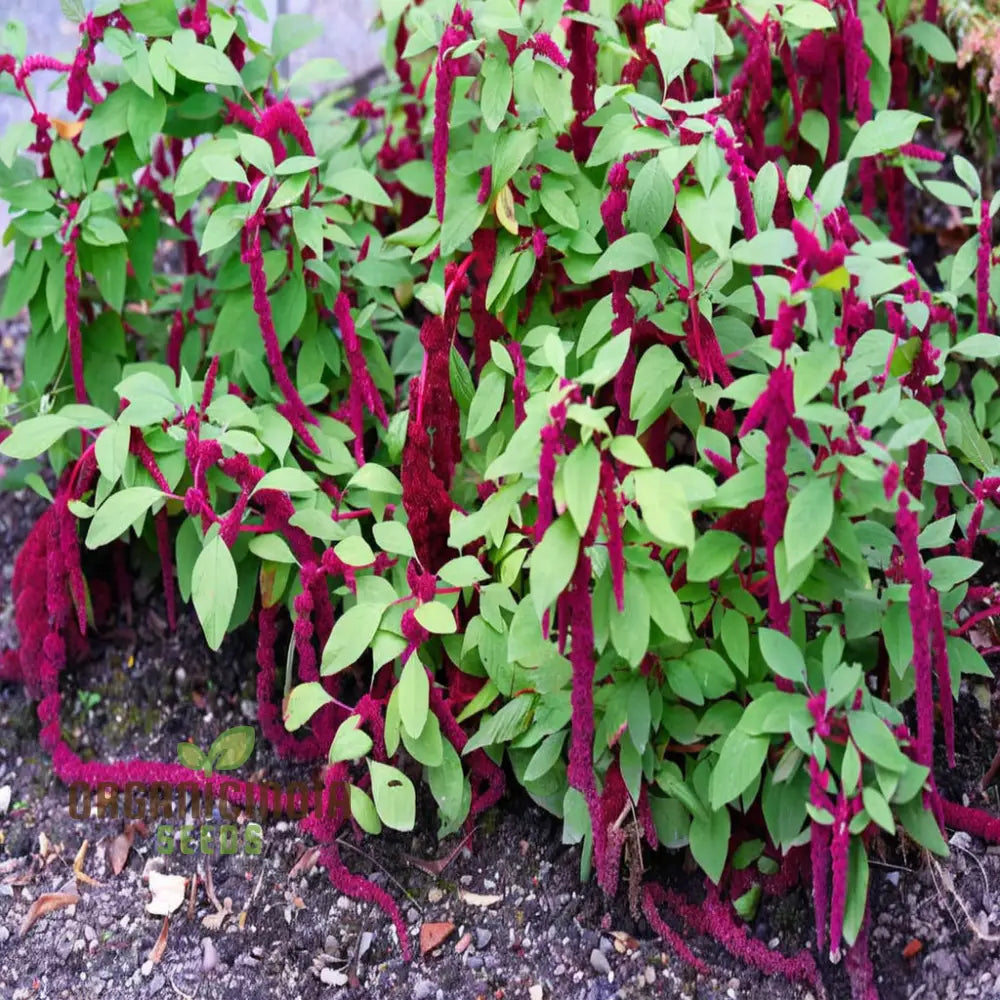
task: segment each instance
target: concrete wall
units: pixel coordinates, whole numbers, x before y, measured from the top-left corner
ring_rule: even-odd
[[[280,11],[285,13],[310,15],[320,24],[316,40],[290,57],[291,71],[308,59],[320,57],[335,57],[346,69],[350,77],[360,77],[379,64],[383,35],[371,31],[379,0],[263,0],[271,19]],[[74,51],[78,35],[77,28],[62,16],[58,0],[0,0],[0,21],[18,20],[25,24],[28,34],[28,52],[67,57]],[[0,134],[12,123],[29,117],[26,101],[0,95]],[[35,87],[35,98],[45,110],[58,116],[65,111],[62,90],[52,94]],[[270,41],[271,26],[252,19],[251,30],[255,37]],[[11,257],[10,247],[0,247],[0,275],[9,268]],[[6,208],[0,202],[0,235],[7,229]],[[93,8],[93,0],[84,0],[86,7]]]

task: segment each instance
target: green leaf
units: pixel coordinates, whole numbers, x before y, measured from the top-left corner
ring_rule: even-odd
[[[449,379],[452,392],[459,407],[463,413],[468,413],[472,402],[476,394],[476,388],[473,383],[469,370],[457,349],[452,345],[449,357]]]
[[[926,561],[925,568],[931,572],[931,585],[940,592],[946,592],[961,582],[968,579],[980,569],[983,565],[981,561],[959,556],[944,556],[930,559]]]
[[[311,492],[318,489],[318,484],[306,473],[298,469],[288,467],[273,470],[265,474],[257,484],[252,492],[251,496],[264,489],[271,489],[289,493],[302,493]]]
[[[866,786],[862,791],[863,803],[864,807],[874,821],[891,835],[895,835],[896,829],[891,810],[883,795],[876,789]]]
[[[565,514],[549,525],[542,539],[535,548],[530,558],[529,581],[532,601],[537,615],[541,617],[560,593],[567,588],[573,575],[579,554],[580,538],[569,515]]]
[[[483,568],[479,560],[472,556],[460,556],[444,564],[438,572],[439,579],[450,585],[464,587],[489,579],[489,575]]]
[[[384,824],[392,829],[405,832],[414,829],[416,801],[414,786],[408,777],[401,771],[394,767],[369,759],[367,763],[371,777],[371,785],[375,806],[379,817]]]
[[[242,87],[242,79],[233,64],[225,54],[213,47],[195,42],[195,33],[187,28],[175,32],[172,38],[172,43],[166,57],[169,63],[178,74],[198,83]]]
[[[402,495],[402,486],[398,478],[389,469],[372,462],[366,462],[352,477],[348,484],[348,488],[357,487],[365,489],[372,492],[396,496]]]
[[[782,17],[783,21],[796,27],[808,30],[824,30],[836,27],[836,22],[828,8],[812,0],[796,0],[796,2],[785,5]]]
[[[726,531],[709,531],[700,537],[691,551],[687,564],[687,580],[693,582],[706,582],[722,575],[730,569],[743,544],[742,539],[738,536]]]
[[[665,408],[669,399],[669,393],[674,389],[678,377],[683,371],[683,366],[670,348],[662,344],[654,344],[643,353],[638,362],[633,380],[630,407],[630,417],[639,423],[655,411],[658,403]]]
[[[544,738],[531,758],[523,774],[522,779],[525,784],[541,779],[548,775],[561,757],[563,747],[568,734],[567,730],[561,730]]]
[[[322,654],[321,675],[326,676],[336,673],[352,665],[361,658],[371,643],[379,627],[384,610],[381,604],[357,604],[338,617],[327,641]]]
[[[924,808],[921,796],[915,796],[907,802],[896,806],[896,815],[906,832],[922,847],[942,857],[947,857],[949,853],[948,846],[942,836],[936,819],[931,811]]]
[[[949,37],[936,25],[928,21],[920,20],[908,26],[900,34],[911,38],[914,43],[939,63],[953,63],[957,61],[957,53]]]
[[[977,333],[962,339],[954,345],[949,353],[958,354],[966,358],[977,359],[994,360],[1000,357],[1000,337],[993,334],[987,334]]]
[[[403,555],[409,558],[416,558],[412,540],[408,530],[405,525],[395,521],[385,521],[374,525],[373,534],[375,541],[384,552]]]
[[[802,653],[794,641],[787,636],[773,629],[761,628],[758,632],[758,639],[762,655],[766,663],[774,673],[791,681],[801,683],[805,682],[805,665]]]
[[[902,772],[907,766],[907,759],[900,749],[895,738],[885,722],[870,712],[860,711],[849,711],[847,715],[851,735],[863,755],[878,765],[894,772]]]
[[[482,71],[483,76],[480,105],[484,123],[490,132],[496,132],[506,115],[512,94],[513,82],[513,75],[511,67],[506,59],[490,55],[483,62]]]
[[[540,194],[540,200],[543,208],[558,225],[570,230],[575,230],[579,228],[579,217],[577,207],[567,193],[550,185],[543,185]]]
[[[178,15],[173,0],[122,0],[121,9],[136,33],[150,37],[166,37],[172,35],[179,27]]]
[[[356,760],[367,755],[373,747],[373,741],[364,731],[359,728],[362,721],[360,715],[352,715],[343,721],[338,728],[330,747],[328,759],[330,764],[351,760]]]
[[[864,843],[861,837],[851,836],[848,866],[848,889],[844,912],[843,933],[845,943],[849,946],[854,944],[861,929],[868,907],[869,866]]]
[[[295,564],[297,560],[288,545],[281,536],[275,533],[269,533],[254,536],[249,544],[249,550],[263,560],[276,563]]]
[[[797,253],[797,245],[791,231],[783,229],[770,229],[759,233],[749,239],[733,247],[732,257],[735,262],[750,265],[777,265]]]
[[[465,818],[462,809],[466,783],[461,760],[450,741],[446,740],[442,742],[442,756],[441,763],[427,769],[428,784],[442,814],[446,817],[459,822]]]
[[[597,495],[600,476],[601,456],[591,441],[576,447],[570,454],[563,465],[563,486],[567,507],[580,536],[584,535],[590,522]]]
[[[883,110],[877,112],[873,119],[863,124],[852,142],[847,155],[847,160],[866,157],[896,149],[912,141],[915,130],[923,122],[931,121],[928,117],[908,110]]]
[[[529,715],[537,698],[532,695],[520,695],[507,703],[494,715],[483,720],[478,731],[467,742],[462,751],[464,757],[479,748],[509,742],[527,728]]]
[[[148,487],[132,487],[113,494],[99,507],[91,522],[86,539],[86,548],[93,549],[107,544],[118,538],[146,513],[155,502],[164,496],[158,488]]]
[[[334,546],[334,555],[348,566],[359,568],[371,565],[375,559],[375,555],[368,543],[359,535],[350,535]]]
[[[206,757],[215,770],[234,770],[244,765],[252,754],[255,743],[255,735],[253,727],[244,725],[230,728],[221,733],[212,744]]]
[[[665,470],[653,468],[636,470],[633,474],[636,488],[636,498],[642,511],[642,517],[647,527],[658,542],[669,547],[692,548],[695,543],[694,528],[687,499],[680,485],[670,478]]]
[[[285,727],[290,731],[294,731],[302,727],[317,711],[333,701],[332,697],[327,693],[319,682],[309,682],[295,686],[292,690],[284,706],[283,715]]]
[[[382,825],[372,800],[365,791],[352,784],[350,788],[350,806],[351,818],[360,826],[363,831],[372,835],[379,835],[382,831]]]
[[[425,719],[425,723],[420,733],[416,736],[411,736],[404,725],[401,731],[402,741],[408,753],[416,760],[427,767],[435,767],[443,763],[443,742],[437,717],[432,713],[428,713]]]
[[[275,18],[272,35],[270,56],[274,64],[278,64],[293,52],[304,47],[314,40],[323,37],[323,25],[312,17],[302,14],[282,14]]]
[[[216,209],[209,217],[201,241],[199,252],[203,255],[220,248],[227,244],[242,232],[249,212],[246,205],[227,205]]]
[[[58,139],[52,144],[49,154],[53,172],[58,183],[71,197],[78,197],[83,194],[85,187],[83,164],[81,157],[72,144],[66,140]]]
[[[427,720],[429,708],[429,680],[426,668],[415,654],[411,654],[402,671],[399,682],[400,718],[404,729],[414,738],[419,737]]]
[[[445,605],[438,601],[431,601],[417,607],[414,611],[414,616],[420,625],[433,634],[450,634],[458,631],[453,612]]]
[[[56,414],[46,414],[17,422],[9,437],[0,444],[0,453],[11,458],[25,460],[35,458],[47,450],[67,432],[78,427],[75,422]]]
[[[483,375],[470,405],[466,434],[467,438],[475,438],[493,426],[503,402],[506,383],[505,377],[499,371],[488,371]]]
[[[731,829],[730,814],[726,806],[705,816],[694,815],[689,832],[689,846],[696,861],[714,883],[719,884],[728,854]]]
[[[238,577],[234,561],[229,548],[218,534],[205,545],[194,566],[192,577],[192,599],[210,649],[218,650],[227,631],[237,597]]]
[[[602,254],[591,271],[590,280],[595,281],[613,272],[628,272],[658,260],[658,253],[649,235],[644,232],[634,232],[626,235],[612,243]]]
[[[392,202],[382,186],[373,174],[359,167],[354,167],[337,171],[327,176],[326,181],[327,185],[360,201],[383,207],[391,207]]]
[[[821,544],[832,526],[834,509],[832,481],[828,476],[811,480],[794,495],[789,505],[783,534],[786,550],[786,558],[790,570],[812,556],[817,545]]]
[[[663,160],[659,157],[654,157],[643,165],[633,181],[628,200],[628,220],[630,227],[653,238],[662,233],[674,210],[674,193],[673,180]]]

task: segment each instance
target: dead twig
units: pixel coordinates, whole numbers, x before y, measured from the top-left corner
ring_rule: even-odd
[[[404,860],[412,866],[416,867],[432,877],[437,877],[441,875],[472,837],[478,828],[474,828],[463,839],[448,855],[443,858],[427,861],[408,854],[403,855]]]
[[[367,853],[348,841],[338,837],[336,843],[340,846],[347,847],[379,868],[395,886],[401,890],[415,906],[420,914],[423,915],[423,909],[420,903],[412,893],[395,878],[387,868]]]
[[[942,884],[949,892],[961,910],[966,920],[968,926],[979,939],[986,942],[995,942],[1000,941],[1000,935],[993,935],[983,932],[971,915],[964,901],[957,891],[950,873],[943,869],[936,859],[931,858],[932,871],[940,878]]]
[[[255,886],[238,918],[239,929],[243,931],[250,908],[256,900],[262,887],[266,865],[266,860],[268,847],[266,846],[261,856],[261,869]]]

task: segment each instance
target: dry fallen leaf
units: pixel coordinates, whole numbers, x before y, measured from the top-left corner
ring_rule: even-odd
[[[289,871],[289,879],[310,872],[317,864],[320,852],[320,848],[315,846],[305,849]]]
[[[629,951],[637,951],[639,948],[639,943],[635,938],[623,931],[612,931],[612,936],[615,949],[618,953],[623,954]]]
[[[435,877],[441,875],[472,837],[478,828],[474,828],[445,856],[438,859],[426,860],[407,854],[403,854],[403,859],[409,864]]]
[[[84,840],[76,856],[73,866],[73,872],[77,881],[96,886],[101,883],[84,873],[82,869],[87,850],[89,846],[89,842]]]
[[[55,910],[77,904],[81,900],[79,894],[72,892],[59,892],[57,893],[46,893],[39,896],[31,905],[21,925],[19,933],[23,937],[39,918]]]
[[[422,923],[420,931],[420,945],[421,955],[425,955],[439,946],[455,931],[455,925],[450,922],[438,922],[436,923]]]
[[[165,916],[162,928],[158,937],[149,955],[149,960],[155,964],[161,960],[165,952],[167,943],[169,924],[169,917]]]
[[[127,863],[134,837],[133,827],[129,824],[123,832],[116,836],[107,849],[107,856],[114,874],[119,875]]]
[[[465,891],[460,889],[459,894],[460,899],[468,904],[483,907],[491,906],[501,901],[503,897],[500,895],[487,895]]]
[[[205,916],[202,921],[202,925],[208,929],[217,931],[221,928],[227,917],[232,914],[233,904],[231,897],[225,897],[222,907],[217,907],[216,913]]]
[[[154,915],[167,916],[177,910],[184,901],[187,879],[182,875],[167,875],[152,870],[149,874],[149,887],[153,897],[147,905],[147,912]]]
[[[518,236],[519,228],[515,216],[515,203],[512,191],[509,184],[505,184],[497,193],[494,205],[494,213],[499,223],[514,236]]]
[[[50,117],[49,121],[57,133],[59,137],[65,140],[71,140],[77,137],[82,131],[85,123],[81,121],[75,121],[71,122],[56,118]]]

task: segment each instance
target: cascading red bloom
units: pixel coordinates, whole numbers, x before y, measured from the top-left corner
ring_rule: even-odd
[[[982,198],[978,231],[977,269],[976,274],[977,300],[977,324],[979,333],[991,333],[989,286],[989,279],[992,255],[992,221],[989,214],[989,206],[986,200]]]
[[[569,69],[572,76],[571,89],[572,106],[576,114],[570,128],[572,149],[577,161],[582,162],[589,156],[596,138],[596,130],[584,124],[595,111],[594,99],[597,83],[597,47],[595,25],[581,20],[571,19],[566,35],[567,47],[570,51]],[[568,11],[587,14],[590,10],[590,0],[567,0]]]
[[[910,585],[908,604],[913,642],[913,662],[916,685],[917,713],[917,762],[930,767],[933,757],[933,731],[934,727],[931,658],[928,630],[931,610],[928,592],[928,575],[921,558],[917,539],[919,527],[916,515],[910,507],[910,496],[904,491],[899,498],[896,522],[896,531],[903,557],[903,576]],[[950,683],[947,694],[951,698]]]
[[[451,88],[455,78],[459,73],[460,63],[451,57],[451,50],[460,45],[467,39],[472,20],[471,11],[463,11],[460,4],[456,4],[451,21],[440,42],[436,64],[436,78],[434,102],[434,129],[432,145],[432,157],[435,193],[435,204],[438,220],[444,221],[445,181],[450,131]]]
[[[365,461],[363,446],[364,419],[362,405],[366,406],[369,412],[379,420],[384,426],[388,426],[388,417],[384,404],[368,369],[350,310],[350,303],[345,292],[341,291],[336,299],[334,310],[340,329],[350,374],[349,405],[350,425],[354,433],[354,445],[355,457],[359,465],[363,465]]]
[[[254,310],[257,316],[269,366],[285,398],[285,408],[283,412],[295,430],[310,449],[318,454],[320,449],[305,425],[309,424],[318,425],[318,420],[304,404],[287,371],[274,324],[271,305],[266,292],[267,282],[264,267],[260,233],[262,218],[249,219],[244,234],[244,248],[241,259],[249,266]]]

